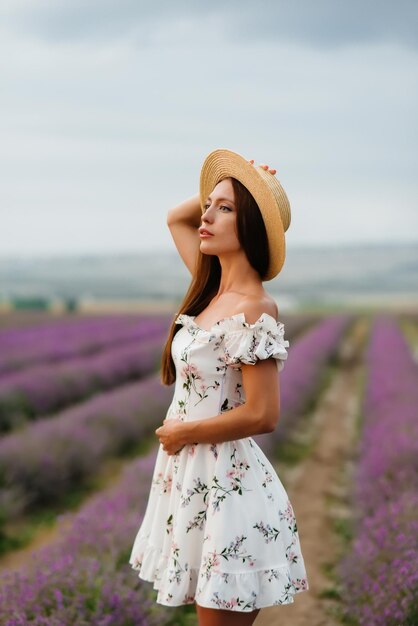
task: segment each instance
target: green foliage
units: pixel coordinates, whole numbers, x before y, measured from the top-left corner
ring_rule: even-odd
[[[333,526],[335,531],[343,540],[347,545],[353,540],[354,535],[354,531],[351,519],[345,518],[337,518],[333,520]]]
[[[299,463],[304,458],[308,456],[312,445],[308,442],[297,441],[294,439],[289,438],[289,439],[282,443],[278,447],[276,451],[276,455],[279,460],[291,466]]]
[[[331,586],[323,590],[318,594],[320,598],[337,600],[341,600],[341,595],[340,591],[337,586]]]

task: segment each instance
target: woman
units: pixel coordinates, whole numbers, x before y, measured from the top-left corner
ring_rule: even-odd
[[[167,222],[179,252],[192,275],[192,282],[171,328],[162,361],[162,383],[175,383],[174,396],[162,426],[155,430],[160,442],[146,513],[136,537],[129,562],[143,580],[151,581],[158,592],[157,603],[171,606],[195,603],[200,626],[251,625],[262,607],[293,602],[295,594],[309,588],[294,513],[286,492],[274,468],[251,436],[275,431],[280,411],[279,372],[283,369],[289,343],[284,338],[284,325],[277,320],[278,312],[275,301],[263,288],[262,281],[271,279],[279,273],[285,258],[285,233],[290,223],[290,206],[286,195],[275,175],[276,171],[265,165],[256,166],[230,150],[215,150],[205,159],[200,176],[200,194],[169,211]]]

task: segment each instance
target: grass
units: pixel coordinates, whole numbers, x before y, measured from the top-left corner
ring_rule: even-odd
[[[302,441],[297,441],[294,435],[289,437],[286,441],[277,446],[275,453],[276,456],[279,460],[287,465],[292,466],[296,465],[309,455],[312,446],[312,442]]]
[[[177,607],[174,609],[175,613],[172,619],[168,623],[167,621],[167,626],[197,626],[198,623],[195,605],[191,604],[192,605],[186,605],[183,607]]]
[[[333,520],[333,526],[334,530],[337,534],[343,540],[346,545],[350,544],[354,537],[353,527],[350,519],[346,518],[339,518]]]
[[[417,322],[407,318],[403,318],[398,321],[399,325],[404,335],[405,339],[409,346],[412,352],[416,354],[418,350],[418,326]]]
[[[340,601],[341,599],[341,595],[340,591],[337,586],[331,586],[327,588],[322,590],[317,596],[324,599],[328,599]]]

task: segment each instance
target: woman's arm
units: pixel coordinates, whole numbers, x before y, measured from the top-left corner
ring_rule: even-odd
[[[183,428],[185,443],[201,442],[206,443],[214,443],[271,432],[275,429],[280,411],[279,380],[276,361],[272,358],[259,362],[255,365],[247,365],[241,364],[243,386],[245,393],[246,400],[244,404],[209,419],[195,420],[188,421],[183,423]]]
[[[183,444],[202,443],[215,443],[243,438],[274,431],[274,429],[267,421],[263,415],[259,415],[255,413],[245,403],[241,405],[214,417],[200,420],[194,420],[183,422]]]
[[[168,211],[167,219],[167,223],[178,251],[181,257],[192,275],[193,275],[200,245],[200,239],[198,229],[201,224],[201,218],[202,214],[200,204],[200,195],[196,194]]]
[[[264,433],[273,432],[279,419],[280,405],[279,379],[276,362],[273,358],[258,362],[256,365],[242,365],[243,384],[246,396],[246,403],[216,416],[199,420],[184,421],[173,419],[164,420],[163,425],[155,431],[168,454],[174,454],[186,444],[201,443],[215,443],[237,439]]]

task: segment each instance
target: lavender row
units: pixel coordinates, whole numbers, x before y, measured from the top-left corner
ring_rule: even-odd
[[[418,389],[418,368],[398,325],[393,318],[381,315],[374,321],[367,352],[367,380],[363,408],[364,423],[362,437],[358,450],[358,460],[352,497],[355,514],[353,526],[354,538],[349,550],[339,566],[344,592],[346,616],[356,619],[361,626],[385,626],[412,625],[418,623]]]
[[[128,345],[119,346],[88,357],[77,357],[63,362],[38,365],[14,372],[0,379],[0,431],[9,431],[20,425],[25,421],[57,410],[88,397],[99,391],[110,389],[128,381],[140,378],[150,373],[160,365],[162,340],[161,335],[151,336],[150,338],[132,339]]]
[[[281,405],[279,422],[274,432],[254,437],[267,456],[273,458],[277,446],[289,439],[290,431],[297,427],[298,421],[314,401],[326,367],[337,354],[342,337],[348,326],[353,321],[351,316],[338,314],[328,317],[301,336],[294,344],[289,345],[289,353],[283,370],[280,374],[280,383]]]
[[[98,391],[109,389],[117,385],[142,376],[150,372],[160,361],[163,342],[161,333],[155,334],[156,329],[142,324],[141,335],[145,334],[149,341],[145,342],[145,337],[131,337],[129,344],[105,350],[91,356],[82,356],[71,358],[65,361],[36,365],[4,375],[0,380],[0,431],[6,432],[18,427],[28,419],[59,410],[72,403],[85,399]],[[295,320],[291,319],[289,325],[292,335],[300,331],[311,320],[301,317]]]
[[[74,315],[70,317],[56,317],[50,314],[44,314],[42,322],[28,323],[22,326],[18,324],[5,329],[0,329],[0,349],[3,350],[9,347],[19,346],[28,343],[32,343],[33,340],[47,340],[55,335],[61,335],[63,330],[76,333],[82,333],[91,328],[104,329],[120,326],[122,324],[128,324],[135,323],[144,317],[142,315],[134,314],[115,314],[88,316]],[[18,321],[18,313],[16,317]]]
[[[156,606],[150,585],[139,580],[128,563],[129,551],[146,506],[156,454],[155,449],[145,457],[132,462],[126,467],[122,477],[109,489],[91,499],[77,514],[68,513],[60,517],[69,519],[71,524],[58,541],[37,551],[25,568],[19,571],[3,573],[0,579],[0,623],[6,626],[25,626],[29,624],[48,626],[112,626],[132,623],[138,626],[156,626],[169,623],[177,613],[177,609]]]
[[[28,367],[36,363],[55,363],[69,358],[91,354],[118,344],[142,339],[168,330],[169,319],[167,315],[144,316],[116,316],[112,318],[86,320],[82,319],[76,322],[63,322],[49,326],[12,329],[3,332],[0,336],[0,376],[12,371]]]
[[[173,393],[171,387],[162,386],[158,375],[153,375],[145,379],[99,395],[81,404],[63,411],[53,419],[42,419],[17,432],[4,436],[0,441],[0,520],[5,522],[35,507],[58,501],[76,485],[82,483],[95,474],[104,460],[126,452],[161,424],[167,410],[167,404]]]

